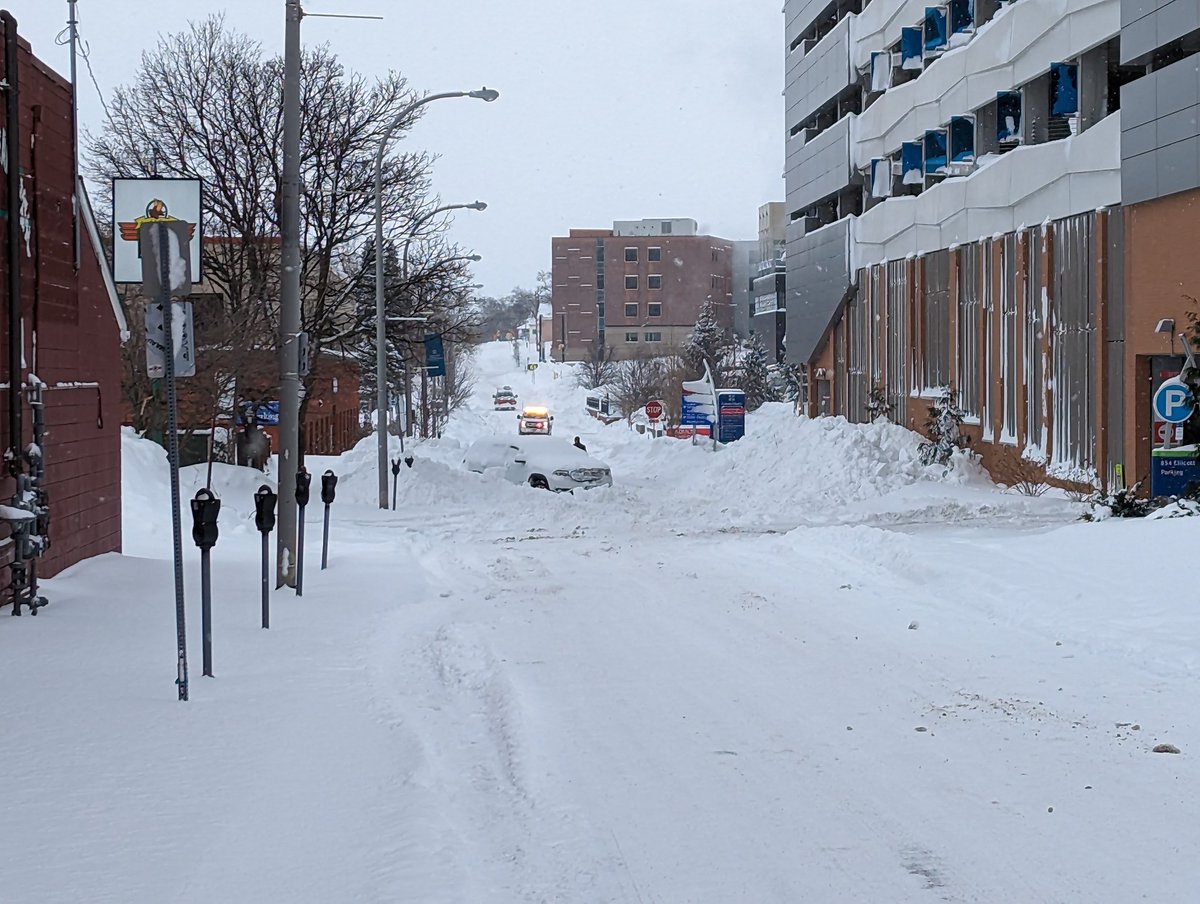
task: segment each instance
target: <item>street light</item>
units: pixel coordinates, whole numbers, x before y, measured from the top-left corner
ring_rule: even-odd
[[[386,510],[388,506],[387,395],[386,376],[386,326],[384,280],[383,245],[382,174],[383,162],[387,147],[393,133],[413,111],[436,100],[466,97],[492,102],[499,98],[499,92],[484,87],[478,90],[462,92],[448,92],[429,95],[408,105],[400,111],[388,126],[380,140],[375,162],[375,217],[376,311],[377,423],[379,499],[380,508]]]
[[[408,270],[409,251],[411,243],[425,223],[442,213],[459,209],[468,209],[478,211],[485,211],[488,205],[484,202],[478,200],[471,203],[446,205],[438,207],[419,217],[409,227],[403,250],[401,275],[403,280],[407,280]]]

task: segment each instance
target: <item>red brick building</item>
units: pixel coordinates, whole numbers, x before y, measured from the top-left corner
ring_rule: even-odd
[[[558,360],[578,361],[587,358],[597,344],[610,345],[619,360],[644,354],[663,355],[678,350],[689,338],[705,302],[712,300],[719,322],[732,329],[733,242],[697,233],[695,220],[667,220],[618,221],[608,230],[572,229],[567,237],[552,238],[552,296],[553,316],[550,326],[553,353]]]
[[[16,22],[4,13],[0,68],[11,87],[3,93],[6,136],[18,153],[5,155],[0,204],[6,215],[0,219],[0,276],[4,310],[0,317],[0,381],[3,385],[4,418],[0,419],[0,443],[10,454],[0,482],[0,502],[11,503],[17,475],[31,470],[26,454],[33,439],[30,384],[43,382],[46,432],[42,449],[49,518],[49,552],[38,562],[38,573],[48,577],[85,558],[121,548],[121,348],[123,320],[84,195],[78,233],[74,219],[75,172],[70,84],[34,56],[28,44],[16,37]],[[5,543],[0,563],[7,584],[13,544]],[[19,337],[19,359],[8,351],[14,323]],[[12,166],[16,167],[16,194],[10,186]],[[5,592],[0,605],[12,601]]]

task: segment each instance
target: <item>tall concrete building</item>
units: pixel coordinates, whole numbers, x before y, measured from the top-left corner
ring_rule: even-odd
[[[733,242],[699,233],[696,221],[688,219],[615,221],[612,229],[571,229],[568,236],[552,238],[552,350],[557,360],[580,361],[595,353],[597,346],[611,346],[617,359],[667,354],[680,348],[689,338],[703,306],[711,300],[718,320],[728,329],[733,329]]]
[[[939,7],[905,0],[789,0],[785,6],[787,61],[787,354],[808,371],[807,411],[865,420],[869,396],[887,401],[894,419],[920,429],[934,400],[952,390],[966,416],[965,432],[993,475],[1012,482],[1034,473],[1061,483],[1103,487],[1161,478],[1160,456],[1200,438],[1200,432],[1157,422],[1150,401],[1154,387],[1183,367],[1178,333],[1200,340],[1190,318],[1200,314],[1200,256],[1193,252],[1200,198],[1200,7],[1160,0],[955,0]]]
[[[758,220],[758,240],[756,244],[756,264],[751,283],[751,333],[762,339],[770,361],[776,363],[783,360],[785,355],[786,323],[786,262],[785,253],[787,220],[784,202],[771,202],[760,206]]]

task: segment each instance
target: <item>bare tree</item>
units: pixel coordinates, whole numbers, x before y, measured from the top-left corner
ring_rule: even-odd
[[[582,388],[591,390],[613,383],[618,376],[620,368],[615,361],[615,350],[613,346],[596,342],[591,344],[586,356],[576,369],[575,378],[577,385]]]
[[[664,394],[667,369],[667,363],[665,359],[657,357],[640,357],[624,361],[619,364],[613,386],[614,397],[627,420],[631,419],[634,413],[642,408],[650,401],[658,398]]]
[[[209,296],[210,316],[197,326],[198,366],[213,377],[188,385],[190,394],[209,386],[209,407],[218,414],[231,395],[222,388],[234,378],[233,406],[245,400],[245,364],[275,350],[280,260],[279,188],[282,174],[282,59],[266,55],[257,41],[228,29],[222,17],[213,16],[175,34],[161,36],[157,45],[145,53],[133,82],[114,92],[108,121],[98,134],[87,134],[91,175],[106,190],[112,176],[199,176],[203,181],[204,282],[198,289]],[[304,51],[301,82],[301,163],[302,321],[314,355],[329,347],[351,345],[369,330],[350,297],[367,263],[360,250],[373,231],[375,153],[385,127],[418,96],[396,72],[372,82],[345,69],[326,45]],[[421,152],[385,156],[383,206],[387,221],[413,221],[426,202],[430,156]],[[415,114],[399,127],[400,136],[415,122]]]

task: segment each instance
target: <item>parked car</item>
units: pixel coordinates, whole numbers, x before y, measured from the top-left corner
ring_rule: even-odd
[[[550,435],[552,431],[553,416],[549,412],[547,408],[540,406],[526,406],[518,415],[518,435]]]
[[[469,447],[464,458],[464,465],[470,470],[480,473],[499,469],[508,481],[557,492],[612,486],[611,470],[606,464],[571,444],[557,438],[538,436],[531,436],[514,442],[493,438],[479,440]]]
[[[478,473],[483,473],[492,469],[504,469],[521,452],[520,448],[513,441],[496,438],[487,438],[478,440],[469,446],[464,456],[463,463],[468,470]]]
[[[516,410],[518,402],[517,396],[510,386],[506,385],[497,388],[493,396],[494,410]]]

